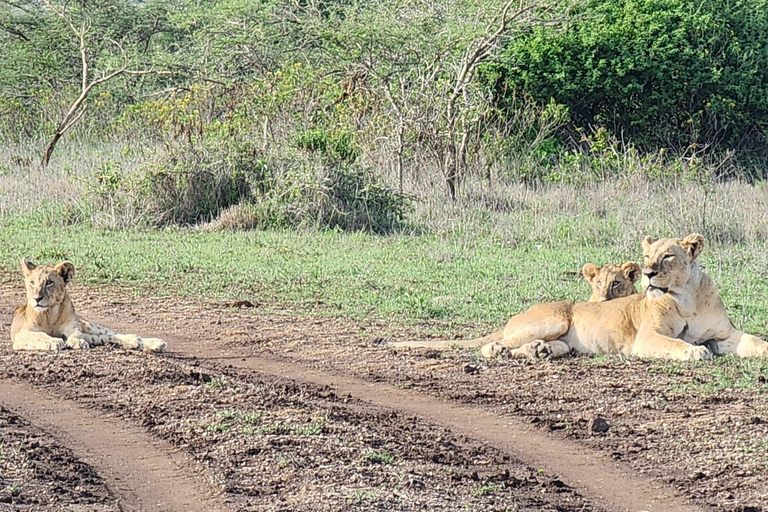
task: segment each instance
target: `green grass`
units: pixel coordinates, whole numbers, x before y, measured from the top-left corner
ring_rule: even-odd
[[[213,433],[225,432],[231,430],[232,425],[228,423],[223,422],[221,423],[215,423],[204,427],[204,430],[208,432]]]
[[[367,461],[375,464],[379,464],[386,465],[391,464],[394,460],[394,455],[384,448],[380,450],[372,450],[368,452],[363,455],[363,459]]]
[[[255,428],[249,429],[244,429],[243,432],[253,435],[259,434],[266,435],[284,435],[313,436],[318,435],[322,433],[323,423],[317,423],[293,424],[282,422],[271,422]]]
[[[209,382],[205,383],[208,388],[213,390],[218,389],[222,389],[226,387],[227,383],[226,379],[223,376],[219,378],[212,378]]]
[[[504,486],[498,484],[492,483],[482,485],[478,486],[472,493],[478,496],[492,495],[502,491]]]
[[[244,424],[255,425],[260,423],[265,413],[260,411],[254,412],[250,412],[237,409],[225,409],[227,410],[217,411],[216,414],[217,419],[224,420],[230,420]]]
[[[202,422],[198,425],[205,431],[211,433],[233,432],[239,435],[253,436],[258,435],[280,435],[313,436],[322,433],[326,418],[317,421],[301,423],[288,422],[267,417],[266,413],[262,411],[248,411],[240,409],[225,409],[215,411],[215,421]]]
[[[421,323],[449,333],[455,324],[474,324],[479,331],[503,324],[511,315],[541,301],[584,300],[590,295],[588,285],[576,274],[585,262],[601,263],[640,258],[639,240],[635,249],[626,250],[623,244],[611,245],[603,242],[616,227],[611,219],[594,219],[594,225],[576,235],[549,240],[522,240],[522,235],[501,236],[501,230],[492,230],[493,219],[480,221],[476,230],[464,232],[433,230],[424,234],[379,236],[331,231],[262,231],[231,233],[203,233],[190,230],[139,231],[101,230],[84,225],[55,226],[41,222],[37,216],[7,216],[0,219],[0,267],[6,280],[21,282],[18,260],[23,256],[42,263],[68,259],[77,265],[77,281],[88,286],[111,285],[125,287],[139,295],[201,297],[207,302],[247,299],[269,307],[289,308],[301,314],[327,314],[361,318],[376,318],[408,324]],[[768,317],[768,284],[764,263],[765,244],[735,245],[712,247],[700,257],[719,286],[735,325],[759,334],[766,332],[765,321]],[[546,219],[552,229],[575,223],[568,215]],[[535,215],[522,215],[530,223],[540,222]],[[522,222],[514,230],[535,229]]]

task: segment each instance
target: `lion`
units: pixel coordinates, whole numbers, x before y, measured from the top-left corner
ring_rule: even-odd
[[[528,357],[537,359],[561,357],[572,351],[584,354],[615,354],[632,355],[644,358],[662,358],[685,361],[711,359],[712,355],[734,354],[739,357],[768,357],[768,343],[757,337],[737,330],[730,321],[714,284],[696,261],[705,244],[704,236],[692,234],[682,239],[645,237],[642,242],[644,258],[642,276],[645,292],[601,302],[558,302],[535,305],[526,311],[511,318],[504,329],[488,336],[471,340],[435,342],[390,342],[391,347],[481,347],[482,356],[491,357],[505,352],[512,357]]]
[[[65,261],[55,266],[45,265],[38,266],[22,258],[21,265],[24,276],[27,302],[15,309],[11,332],[11,337],[14,350],[59,350],[64,348],[83,349],[105,344],[113,344],[126,349],[135,349],[150,352],[163,352],[167,345],[164,340],[157,338],[142,338],[133,334],[118,334],[106,327],[90,322],[77,316],[66,287],[74,276],[75,268],[71,262]]]
[[[592,294],[588,302],[597,302],[611,300],[616,298],[623,297],[636,293],[635,283],[640,275],[640,268],[638,264],[634,262],[626,262],[620,265],[613,263],[605,265],[599,268],[595,265],[591,263],[585,264],[582,269],[582,274],[592,288]]]

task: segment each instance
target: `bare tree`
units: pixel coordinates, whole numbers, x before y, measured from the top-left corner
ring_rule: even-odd
[[[457,196],[461,179],[466,171],[467,146],[472,131],[483,114],[473,111],[470,104],[468,90],[474,79],[480,65],[489,60],[499,48],[501,40],[516,26],[538,22],[536,18],[541,16],[555,6],[557,1],[536,0],[532,1],[522,0],[507,0],[497,15],[495,15],[485,29],[484,35],[470,42],[458,67],[453,85],[444,107],[444,146],[441,166],[450,197],[454,200]],[[483,101],[483,105],[488,106],[487,102]]]
[[[117,41],[109,39],[119,52],[123,62],[121,66],[112,70],[104,70],[95,78],[91,76],[91,71],[89,67],[88,50],[86,38],[92,27],[91,22],[86,16],[82,16],[78,27],[73,20],[74,16],[64,8],[58,8],[49,0],[44,0],[44,4],[57,16],[65,22],[74,36],[77,40],[81,61],[81,85],[79,94],[59,122],[52,138],[46,148],[40,164],[42,168],[47,167],[57,144],[63,135],[68,131],[83,117],[87,110],[87,102],[89,95],[94,88],[121,75],[138,75],[156,73],[153,69],[131,69],[131,63],[122,45]]]
[[[550,13],[567,0],[479,0],[470,7],[462,6],[468,12],[475,12],[476,22],[459,22],[460,27],[442,23],[444,6],[424,2],[413,12],[414,2],[380,0],[376,13],[385,12],[388,23],[385,37],[373,38],[350,30],[348,39],[340,38],[333,42],[351,67],[347,73],[360,66],[380,84],[378,88],[389,105],[386,115],[390,122],[384,138],[390,141],[398,181],[402,190],[408,147],[424,149],[421,153],[439,168],[449,196],[454,199],[458,196],[460,182],[468,167],[467,160],[474,139],[493,108],[488,93],[478,86],[476,76],[479,68],[497,55],[505,40],[514,37],[515,31],[536,24],[554,22]],[[377,19],[371,19],[370,24],[375,25]]]

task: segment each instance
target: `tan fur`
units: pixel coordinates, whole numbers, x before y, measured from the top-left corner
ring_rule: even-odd
[[[69,262],[63,262],[55,266],[43,265],[37,266],[23,258],[22,263],[26,292],[27,302],[15,309],[11,332],[11,337],[14,350],[57,350],[65,348],[84,349],[103,344],[114,344],[126,349],[136,349],[152,352],[163,352],[166,347],[166,342],[158,338],[144,338],[131,334],[118,334],[107,328],[77,317],[73,304],[68,294],[66,286],[74,276],[74,265]]]
[[[591,286],[592,292],[588,302],[602,302],[637,293],[634,283],[639,278],[640,268],[636,262],[626,262],[620,265],[611,263],[599,268],[594,263],[588,263],[583,266],[582,271],[583,276]],[[486,336],[468,341],[436,341],[422,342],[418,341],[393,343],[392,346],[405,347],[411,347],[428,346],[434,348],[445,348],[456,345],[469,346],[475,347],[502,340],[504,335],[504,328]]]
[[[389,344],[395,347],[481,346],[481,353],[488,358],[505,351],[514,357],[558,357],[573,351],[590,354],[632,354],[640,357],[685,360],[710,359],[712,354],[706,344],[717,354],[734,354],[740,357],[768,357],[768,343],[756,337],[736,330],[728,318],[723,304],[712,281],[700,268],[696,260],[704,246],[704,237],[694,233],[682,239],[664,238],[655,241],[647,236],[643,241],[644,263],[642,271],[646,292],[606,301],[574,303],[561,302],[536,305],[510,319],[503,331],[482,338],[452,342],[405,342]]]
[[[586,263],[582,269],[582,274],[592,288],[592,294],[588,302],[599,302],[627,296],[636,293],[635,283],[640,276],[640,266],[634,262],[626,262],[620,265],[612,263],[599,268],[595,265],[591,263]]]

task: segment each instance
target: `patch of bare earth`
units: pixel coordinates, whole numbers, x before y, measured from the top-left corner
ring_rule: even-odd
[[[143,354],[104,347],[83,351],[64,351],[54,354],[13,353],[5,343],[0,351],[0,385],[7,379],[26,382],[53,395],[108,413],[107,417],[140,425],[150,435],[188,454],[196,461],[199,478],[221,493],[227,505],[234,510],[284,511],[393,510],[471,510],[580,511],[601,510],[555,478],[531,468],[490,447],[431,424],[335,395],[331,390],[228,367],[227,363],[199,365],[195,360]],[[43,486],[45,481],[32,474],[32,485]],[[149,307],[137,310],[143,317],[151,315]]]
[[[575,357],[549,362],[482,361],[474,351],[446,351],[416,350],[397,353],[376,342],[382,334],[398,340],[413,337],[401,327],[328,318],[306,318],[276,315],[259,315],[258,309],[225,308],[179,300],[161,310],[125,297],[103,295],[91,299],[87,307],[127,323],[139,319],[143,327],[200,340],[203,344],[246,348],[260,354],[275,355],[326,370],[349,374],[373,382],[384,382],[460,402],[480,404],[497,413],[520,417],[548,432],[602,451],[634,471],[670,485],[700,505],[736,512],[768,510],[768,374],[735,376],[752,384],[745,387],[712,388],[714,376],[703,367],[670,364],[666,362]],[[608,432],[596,432],[590,427],[596,418],[607,420]]]
[[[43,510],[108,512],[120,510],[117,501],[112,495],[101,478],[92,467],[77,459],[67,447],[61,446],[55,436],[43,431],[0,405],[0,511],[34,511]]]

